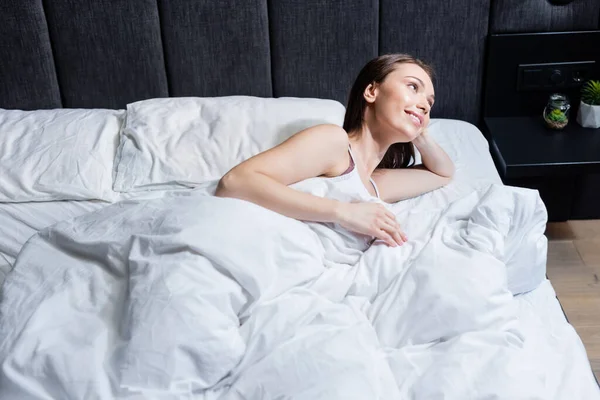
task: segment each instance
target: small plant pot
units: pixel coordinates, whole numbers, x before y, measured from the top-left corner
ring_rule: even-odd
[[[552,121],[545,119],[546,126],[552,129],[559,130],[563,129],[568,123],[568,121],[562,122]]]
[[[568,124],[569,120],[566,114],[559,110],[552,110],[550,113],[547,107],[543,114],[543,118],[546,126],[551,129],[560,130],[564,128]]]
[[[580,101],[580,106],[578,112],[577,118],[577,122],[583,127],[588,128],[600,128],[600,105],[590,105]]]
[[[561,93],[555,93],[550,96],[547,104],[543,111],[543,118],[547,127],[551,129],[560,130],[564,128],[569,123],[569,116],[570,104],[567,96]]]

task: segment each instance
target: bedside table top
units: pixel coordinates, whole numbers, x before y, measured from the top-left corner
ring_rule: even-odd
[[[572,115],[568,125],[562,130],[553,130],[545,127],[542,117],[485,117],[484,121],[489,135],[490,148],[498,163],[499,172],[503,178],[513,178],[537,176],[578,174],[600,172],[600,129],[582,128]]]

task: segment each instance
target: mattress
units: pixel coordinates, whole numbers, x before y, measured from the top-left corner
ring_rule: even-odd
[[[594,376],[583,344],[572,325],[567,322],[550,281],[544,279],[537,289],[515,297],[518,301],[521,328],[526,338],[525,345],[527,352],[536,363],[539,368],[547,372],[545,384],[549,393],[556,393],[555,399],[600,399],[600,388]]]

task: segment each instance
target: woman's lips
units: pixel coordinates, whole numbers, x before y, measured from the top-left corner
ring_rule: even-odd
[[[422,117],[415,113],[408,111],[405,112],[409,115],[409,116],[413,122],[417,127],[421,127],[422,125]]]

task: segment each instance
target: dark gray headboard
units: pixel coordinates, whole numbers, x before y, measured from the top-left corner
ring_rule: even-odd
[[[1,0],[0,5],[0,107],[26,109],[53,108],[124,108],[127,103],[151,97],[249,95],[268,97],[286,96],[332,98],[344,103],[352,81],[364,63],[377,55],[392,52],[407,52],[432,63],[437,71],[435,117],[457,118],[477,123],[480,111],[485,40],[490,26],[496,31],[571,29],[598,29],[600,2],[596,0],[576,0],[569,6],[552,6],[545,0],[266,0]]]

